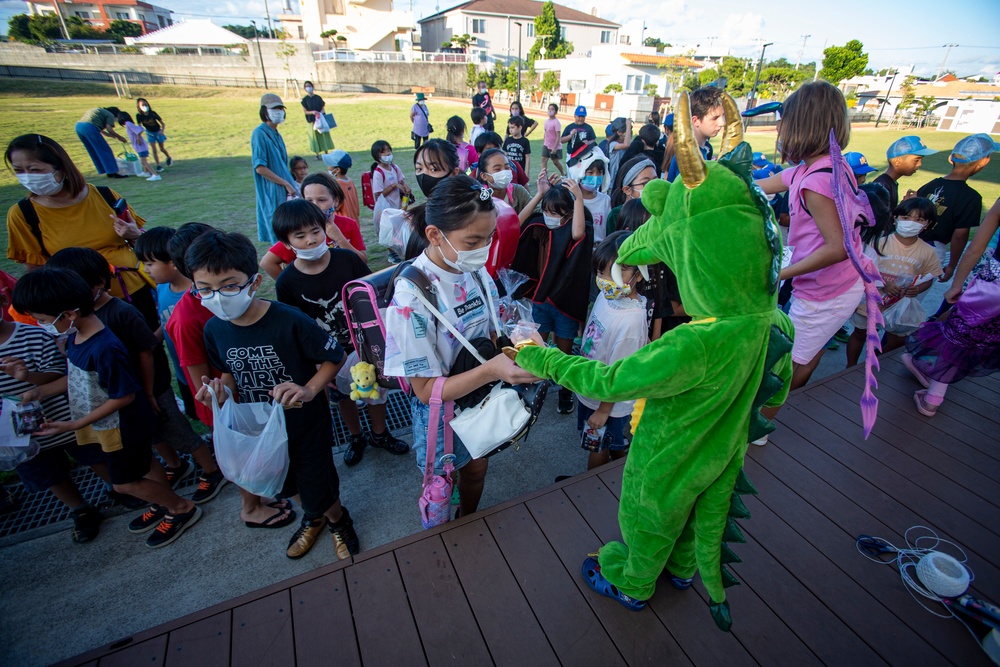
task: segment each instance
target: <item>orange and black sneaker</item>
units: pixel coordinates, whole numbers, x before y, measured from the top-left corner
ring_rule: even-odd
[[[228,481],[219,469],[214,472],[206,475],[199,476],[197,488],[190,499],[197,504],[205,503],[215,498]]]
[[[174,489],[178,488],[182,481],[193,474],[195,470],[195,465],[186,459],[181,459],[181,465],[175,468],[164,466],[168,484]]]
[[[166,514],[166,508],[156,505],[151,505],[147,510],[130,522],[128,530],[133,533],[144,533],[151,530],[159,524]]]
[[[174,515],[166,514],[162,520],[146,541],[146,546],[152,548],[159,548],[167,545],[179,538],[182,533],[196,523],[203,516],[203,510],[196,505],[191,511],[182,514]]]

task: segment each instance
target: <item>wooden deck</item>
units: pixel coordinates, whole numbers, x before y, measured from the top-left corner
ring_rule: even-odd
[[[590,591],[579,576],[584,554],[619,536],[617,516],[622,467],[614,464],[457,521],[193,614],[66,661],[67,666],[159,665],[193,667],[200,665],[517,665],[797,665],[990,665],[989,660],[958,621],[938,619],[923,611],[904,589],[894,567],[874,565],[856,551],[854,537],[865,532],[901,544],[904,530],[920,523],[965,547],[976,575],[974,589],[981,598],[998,600],[1000,591],[1000,379],[968,379],[950,389],[946,403],[932,420],[917,415],[911,397],[917,385],[892,355],[879,374],[880,419],[869,441],[862,441],[858,403],[862,378],[860,369],[836,375],[794,393],[780,416],[781,425],[765,448],[750,447],[746,469],[761,495],[744,497],[754,517],[741,523],[749,543],[733,547],[745,562],[732,567],[744,585],[728,589],[734,621],[732,633],[718,632],[709,615],[703,588],[681,593],[662,582],[646,611],[634,613]]]

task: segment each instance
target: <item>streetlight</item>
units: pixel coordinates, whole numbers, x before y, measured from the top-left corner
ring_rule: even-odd
[[[268,88],[262,53],[261,50],[259,36],[259,32],[256,25],[254,20],[250,21],[254,29],[257,47],[264,84],[265,89]]]
[[[521,80],[522,58],[521,56],[522,52],[521,46],[522,28],[522,23],[518,21],[513,22],[518,28],[518,67],[517,90],[517,100],[520,104],[521,96]]]
[[[766,43],[763,44],[759,62],[756,70],[755,79],[748,101],[747,108],[748,110],[754,107],[756,99],[756,94],[758,86],[760,74],[762,67],[764,55],[767,47],[773,45],[773,43]],[[747,117],[745,121],[745,128],[749,123],[749,117]]]

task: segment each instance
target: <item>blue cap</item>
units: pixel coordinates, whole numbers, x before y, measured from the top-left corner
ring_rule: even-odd
[[[866,174],[877,171],[877,170],[869,165],[865,156],[859,152],[849,152],[842,154],[856,176],[866,175]]]
[[[671,130],[673,129],[674,121],[674,113],[669,113],[663,120],[663,126]]]
[[[607,124],[605,132],[607,137],[612,137],[615,133],[615,132],[613,128],[613,124]]]
[[[975,162],[989,156],[995,151],[1000,150],[1000,146],[988,135],[984,133],[979,133],[968,136],[962,139],[957,143],[952,151],[951,158],[953,162],[962,163],[968,163]]]
[[[581,105],[577,107],[576,107],[574,116],[581,116],[586,117],[587,115],[587,110],[585,106]]]
[[[754,152],[752,158],[752,162],[753,166],[758,167],[762,167],[768,165],[770,162],[764,155],[762,152]]]
[[[928,148],[918,136],[906,136],[899,139],[892,144],[887,151],[886,155],[889,160],[907,155],[929,156],[940,152]]]
[[[338,149],[321,156],[324,163],[327,167],[338,167],[343,171],[350,169],[353,163],[351,156],[346,151]]]

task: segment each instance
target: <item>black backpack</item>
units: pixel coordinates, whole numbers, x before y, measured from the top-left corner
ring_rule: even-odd
[[[45,248],[40,227],[40,220],[36,211],[29,197],[27,197],[17,202],[17,205],[22,213],[30,230],[38,242],[41,249],[44,254],[52,256]],[[115,196],[110,188],[105,186],[96,186],[97,190],[113,212],[116,201]]]

